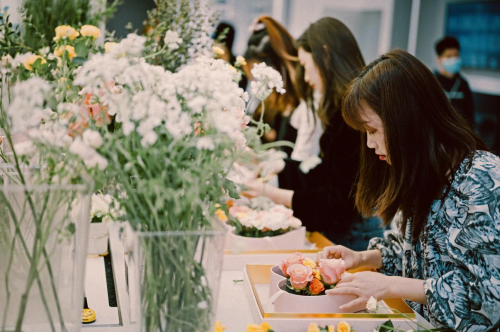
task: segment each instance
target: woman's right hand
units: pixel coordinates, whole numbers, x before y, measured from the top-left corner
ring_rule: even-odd
[[[333,258],[337,259],[342,258],[345,262],[346,268],[347,270],[354,269],[360,267],[362,260],[362,253],[354,251],[348,248],[341,245],[337,245],[324,248],[322,254],[323,258],[328,259],[333,259]]]

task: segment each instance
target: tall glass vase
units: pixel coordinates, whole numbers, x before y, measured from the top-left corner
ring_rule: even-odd
[[[216,222],[211,229],[200,231],[142,232],[136,232],[138,247],[137,263],[142,317],[141,324],[143,332],[160,332],[196,331],[205,332],[213,329],[215,311],[217,302],[225,236],[225,229]]]
[[[0,190],[0,332],[47,332],[51,331],[64,332],[80,331],[83,302],[83,292],[90,206],[90,194],[89,187],[84,185],[47,186],[12,185],[4,184]]]

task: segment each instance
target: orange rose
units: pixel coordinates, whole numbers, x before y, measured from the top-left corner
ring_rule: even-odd
[[[310,282],[309,289],[310,293],[314,295],[316,295],[324,291],[324,286],[322,282],[315,278]]]

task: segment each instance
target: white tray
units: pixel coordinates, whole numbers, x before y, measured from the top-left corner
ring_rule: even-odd
[[[244,285],[246,293],[255,323],[259,324],[264,321],[270,324],[275,331],[303,332],[307,330],[310,323],[315,323],[321,326],[328,325],[336,325],[342,321],[348,322],[356,332],[371,331],[390,319],[391,319],[395,327],[398,327],[404,330],[412,329],[416,329],[415,319],[415,313],[400,299],[390,299],[380,304],[399,310],[412,319],[411,323],[399,314],[387,309],[381,309],[376,313],[369,313],[365,312],[344,314],[340,313],[324,314],[288,313],[275,313],[272,304],[265,308],[264,305],[269,298],[269,270],[274,265],[247,265],[244,271]]]

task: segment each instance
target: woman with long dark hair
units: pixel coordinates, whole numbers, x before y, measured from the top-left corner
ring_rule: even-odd
[[[268,16],[261,16],[250,25],[252,32],[244,56],[247,63],[245,70],[247,77],[252,80],[251,70],[254,64],[263,62],[275,69],[281,74],[284,84],[285,94],[278,94],[275,90],[264,102],[264,122],[270,125],[272,131],[263,137],[264,142],[269,142],[279,140],[285,140],[294,143],[298,132],[294,128],[290,126],[290,117],[295,108],[300,104],[300,96],[299,89],[295,84],[301,80],[296,76],[300,75],[300,68],[297,68],[297,49],[294,43],[294,39],[289,33],[279,22]],[[258,105],[253,115],[254,119],[258,121],[261,115],[261,105]],[[289,156],[292,150],[291,148],[282,148]]]
[[[387,225],[395,217],[399,222],[401,233],[370,240],[369,251],[357,252],[338,246],[325,248],[324,253],[327,257],[344,258],[348,269],[360,267],[376,268],[381,272],[362,272],[345,276],[330,294],[353,294],[359,297],[344,307],[365,302],[372,296],[379,300],[387,298],[403,298],[417,312],[437,327],[446,327],[459,331],[496,331],[500,322],[500,158],[487,151],[486,146],[450,104],[434,75],[417,59],[405,51],[395,50],[384,55],[367,66],[349,87],[343,101],[342,114],[348,125],[362,132],[364,139],[356,198],[357,208],[366,215],[378,214]]]
[[[297,41],[299,59],[305,70],[305,81],[311,86],[306,96],[311,109],[314,113],[313,91],[318,92],[322,95],[317,112],[324,129],[320,142],[320,164],[315,167],[307,166],[308,160],[301,164],[292,160],[287,160],[285,168],[279,175],[280,189],[257,182],[247,183],[251,190],[247,195],[251,196],[264,194],[277,203],[292,207],[295,215],[310,231],[321,231],[335,243],[361,250],[366,248],[371,237],[381,235],[380,222],[377,218],[364,221],[360,214],[355,210],[354,193],[360,154],[360,135],[343,121],[340,108],[343,94],[350,81],[356,77],[365,64],[356,40],[349,29],[339,20],[326,17],[312,24]]]

